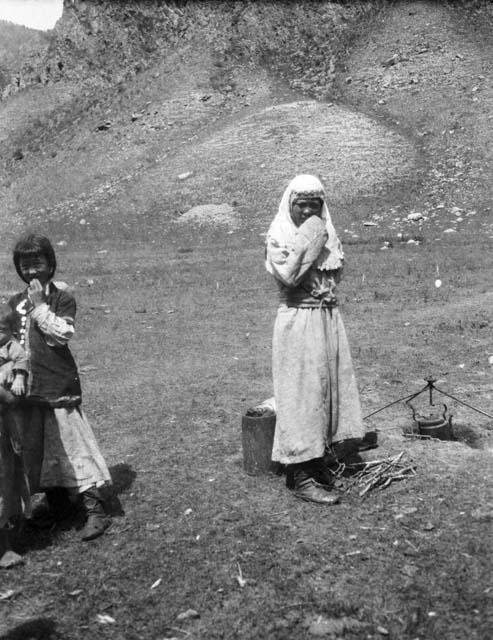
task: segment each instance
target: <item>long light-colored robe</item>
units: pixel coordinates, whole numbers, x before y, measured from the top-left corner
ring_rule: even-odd
[[[358,391],[346,334],[335,296],[335,286],[340,276],[342,265],[342,248],[336,237],[327,240],[329,227],[335,235],[325,203],[322,218],[314,216],[297,228],[288,217],[291,197],[287,189],[267,237],[266,267],[279,283],[281,302],[275,322],[273,338],[273,381],[277,416],[272,459],[285,464],[292,464],[322,457],[330,444],[352,438],[362,438],[366,430],[363,424]],[[325,263],[320,269],[322,255]],[[331,255],[329,240],[333,249]]]

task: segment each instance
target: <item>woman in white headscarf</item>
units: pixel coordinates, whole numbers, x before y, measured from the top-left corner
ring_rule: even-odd
[[[280,304],[275,322],[273,340],[273,377],[277,416],[272,459],[287,466],[287,485],[300,499],[333,505],[339,499],[329,492],[328,473],[323,461],[324,455],[333,444],[344,440],[363,437],[364,432],[358,392],[345,330],[337,305],[335,289],[342,270],[344,255],[327,207],[325,191],[318,178],[308,175],[299,175],[291,181],[282,198],[278,212],[268,231],[266,251],[266,268],[275,278],[280,288]]]

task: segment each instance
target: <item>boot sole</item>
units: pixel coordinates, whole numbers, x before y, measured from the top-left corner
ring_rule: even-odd
[[[297,498],[306,502],[311,502],[309,503],[331,506],[337,504],[340,502],[340,498],[338,497],[331,498],[330,501],[325,500],[321,500],[319,501],[294,492],[293,491],[293,495]]]
[[[111,525],[111,521],[107,521],[101,529],[95,530],[93,532],[86,534],[82,533],[81,537],[81,541],[90,541],[95,539],[103,535],[108,529]]]

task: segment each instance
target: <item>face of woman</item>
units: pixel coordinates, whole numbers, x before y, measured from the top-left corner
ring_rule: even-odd
[[[291,217],[294,223],[297,227],[301,226],[306,220],[312,216],[316,216],[321,217],[322,211],[322,202],[320,198],[296,198],[291,205]]]
[[[31,282],[33,279],[37,279],[44,286],[49,280],[51,276],[51,270],[49,266],[47,258],[43,255],[32,255],[23,257],[19,260],[19,268],[23,278],[27,282]]]

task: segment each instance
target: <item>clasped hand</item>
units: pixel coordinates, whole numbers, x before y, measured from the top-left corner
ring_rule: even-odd
[[[45,299],[43,287],[38,279],[33,279],[29,284],[27,291],[32,304],[36,307],[43,303]]]

